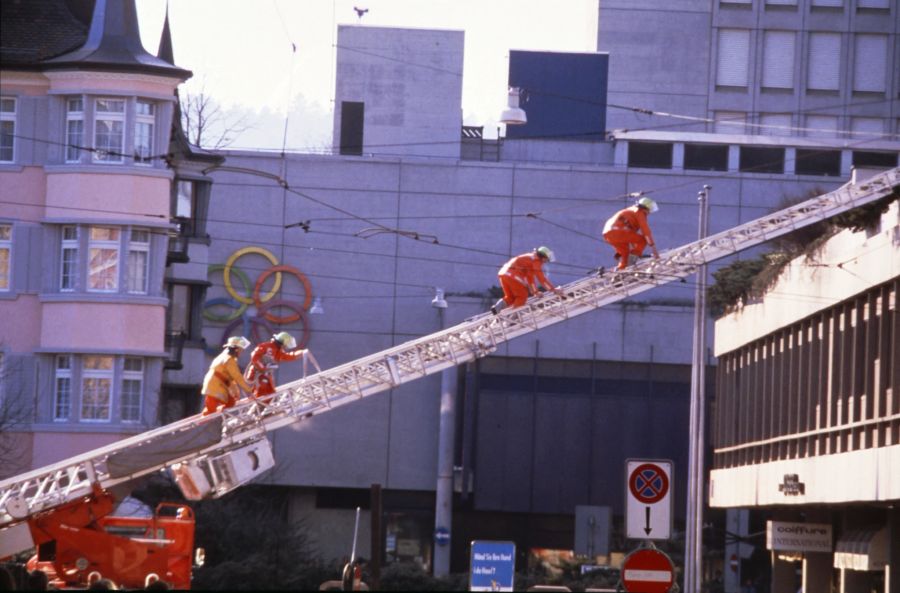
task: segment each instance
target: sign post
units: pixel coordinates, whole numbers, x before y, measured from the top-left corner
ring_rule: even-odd
[[[672,528],[672,460],[639,460],[631,459],[626,461],[626,536],[631,539],[654,540],[670,540]]]
[[[513,591],[515,570],[515,542],[499,541],[476,540],[471,542],[470,575],[470,591]]]

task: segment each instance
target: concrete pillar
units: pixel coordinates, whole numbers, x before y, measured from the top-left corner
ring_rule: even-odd
[[[833,561],[833,557],[831,553],[805,552],[803,562],[802,591],[812,593],[812,592],[821,591],[827,592],[832,590]]]
[[[885,593],[900,593],[900,509],[895,504],[894,508],[889,510],[887,519],[888,529],[888,564],[885,568]]]
[[[673,148],[673,154],[672,169],[678,171],[682,171],[684,168],[684,143],[674,143]]]
[[[796,574],[798,564],[794,562],[789,562],[778,559],[777,553],[772,552],[772,560],[771,593],[797,593]]]
[[[849,178],[851,174],[852,166],[852,150],[848,149],[843,149],[841,153],[840,174],[842,178]]]
[[[784,175],[794,175],[796,172],[796,148],[792,147],[788,147],[785,149],[784,168]]]
[[[626,167],[628,163],[628,141],[618,140],[615,142],[614,155],[614,165],[617,167]]]
[[[728,172],[735,172],[739,170],[740,154],[740,145],[729,145],[728,150]]]

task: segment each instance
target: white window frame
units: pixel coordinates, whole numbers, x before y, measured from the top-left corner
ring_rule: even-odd
[[[716,82],[717,86],[745,88],[749,85],[750,69],[750,29],[729,29],[723,28],[718,30]]]
[[[72,394],[72,355],[56,355],[54,362],[54,388],[53,409],[52,413],[54,422],[64,422],[69,420],[71,414]]]
[[[10,292],[12,284],[12,258],[13,254],[12,247],[12,240],[13,228],[11,223],[0,223],[0,292]]]
[[[88,233],[88,259],[86,280],[86,291],[91,292],[97,292],[114,293],[119,291],[119,282],[121,259],[120,243],[121,239],[121,229],[117,227],[97,226],[90,226]],[[95,238],[94,233],[101,230],[113,231],[115,239]],[[95,277],[105,277],[109,279],[99,287],[93,286]],[[114,257],[108,261],[104,261],[103,251]],[[110,268],[113,274],[107,273]]]
[[[78,255],[79,253],[79,233],[78,226],[74,225],[63,225],[60,230],[61,243],[60,256],[60,292],[70,292],[74,291],[78,285],[79,267]]]
[[[18,103],[17,98],[9,96],[2,96],[0,99],[0,163],[14,163],[16,156],[16,148],[18,143],[16,141],[16,115]],[[8,149],[8,159],[6,153]],[[7,137],[8,139],[8,148],[7,145]]]
[[[811,90],[840,91],[840,74],[842,37],[841,33],[825,32],[811,32],[809,36],[809,48],[807,80],[807,88]]]
[[[838,137],[839,117],[834,115],[806,115],[806,129],[807,127],[806,135],[810,137],[827,138],[832,139]]]
[[[112,417],[112,406],[114,394],[114,381],[115,357],[111,355],[83,355],[81,359],[80,401],[81,401],[79,418],[83,422],[89,423],[110,422]],[[87,363],[93,359],[100,361],[106,360],[109,364],[108,368],[91,368]],[[96,393],[97,402],[89,402],[88,397],[92,392]],[[88,385],[93,382],[97,387],[92,390]],[[105,408],[106,413],[105,417],[98,414]],[[102,401],[104,388],[105,389],[106,403]]]
[[[793,89],[795,85],[794,78],[794,71],[796,44],[796,33],[791,31],[781,31],[771,30],[764,32],[763,67],[761,84],[762,88],[777,89]]]
[[[888,36],[879,34],[858,34],[854,40],[854,61],[853,90],[861,92],[872,92],[883,93],[887,90]]]
[[[745,134],[746,130],[747,116],[746,112],[716,111],[714,114],[714,132],[725,134]]]
[[[152,166],[153,162],[154,141],[156,104],[150,101],[139,99],[136,102],[134,129],[134,163],[144,166]]]
[[[790,136],[795,132],[791,129],[792,123],[792,113],[764,113],[759,115],[759,123],[763,126],[778,126],[776,127],[758,127],[758,133],[762,135],[773,136]]]
[[[124,163],[124,154],[126,122],[126,99],[113,97],[101,97],[94,100],[93,136],[94,140],[93,146],[94,150],[93,161],[110,164]],[[105,104],[121,106],[121,110],[111,110],[102,108]],[[104,124],[109,124],[111,131],[107,133],[101,131]],[[106,142],[101,142],[101,138],[108,138]]]
[[[123,364],[122,378],[120,390],[120,417],[123,422],[140,422],[142,408],[144,384],[144,360],[136,357],[124,357]],[[127,384],[132,388],[126,388]]]
[[[150,249],[151,232],[146,229],[131,229],[130,238],[128,249],[127,272],[127,291],[132,294],[146,294],[148,290]]]
[[[80,96],[72,96],[66,98],[66,130],[65,163],[76,163],[81,161],[83,146],[85,146],[84,140],[85,126],[84,98]],[[79,129],[73,131],[73,124]]]

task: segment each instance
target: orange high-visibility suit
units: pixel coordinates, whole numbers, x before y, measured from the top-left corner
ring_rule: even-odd
[[[251,388],[244,378],[239,367],[236,356],[231,355],[226,348],[213,360],[204,378],[202,393],[205,397],[205,404],[202,414],[207,415],[236,404],[239,394],[238,387],[246,392],[251,392]]]
[[[516,256],[509,260],[498,272],[498,276],[503,292],[503,299],[509,307],[518,307],[524,305],[531,294],[537,293],[536,280],[548,290],[555,290],[555,286],[545,277],[542,267],[543,262],[540,256],[533,252]]]
[[[603,237],[606,242],[613,246],[618,256],[619,261],[617,269],[624,269],[628,264],[629,254],[640,257],[647,245],[654,246],[652,233],[647,222],[648,210],[635,205],[621,210],[606,221],[603,230]]]
[[[275,392],[276,388],[273,371],[277,366],[277,362],[297,360],[307,351],[303,349],[296,349],[289,352],[284,350],[280,343],[274,339],[256,345],[251,355],[251,359],[245,373],[247,381],[256,382],[251,393],[257,398],[270,395]]]

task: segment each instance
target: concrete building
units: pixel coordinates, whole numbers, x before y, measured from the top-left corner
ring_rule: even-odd
[[[844,230],[808,254],[792,260],[764,296],[717,321],[715,343],[718,369],[713,466],[710,477],[710,506],[749,510],[742,533],[766,530],[767,538],[750,539],[758,553],[739,560],[736,567],[751,575],[755,559],[769,564],[772,593],[797,591],[896,592],[900,567],[900,472],[900,433],[898,427],[899,404],[896,397],[898,376],[897,292],[900,284],[900,204],[896,197],[875,225],[857,232]]]
[[[827,143],[854,145],[859,141],[894,137],[900,132],[900,107],[896,98],[900,82],[900,53],[897,42],[900,25],[897,2],[889,0],[682,0],[664,3],[600,0],[598,50],[610,52],[610,95],[609,129],[660,129],[774,136],[803,136]],[[680,119],[634,111],[631,107],[700,119]]]
[[[1,474],[7,476],[88,450],[156,425],[162,372],[167,353],[164,344],[167,302],[164,286],[173,175],[166,161],[175,105],[175,89],[191,73],[144,51],[139,39],[134,2],[113,0],[90,3],[44,0],[24,3],[2,3],[2,135],[0,161],[0,343],[5,450]]]

